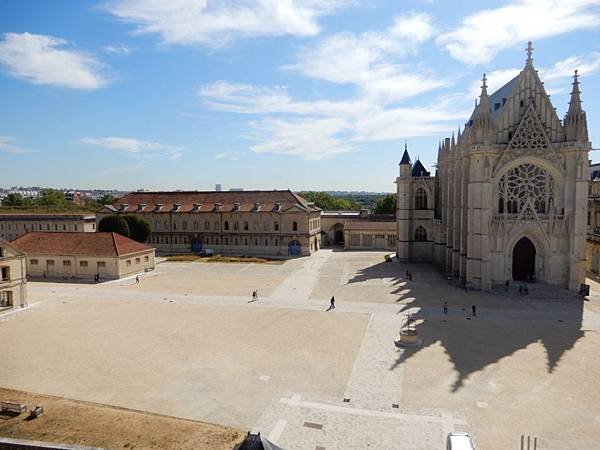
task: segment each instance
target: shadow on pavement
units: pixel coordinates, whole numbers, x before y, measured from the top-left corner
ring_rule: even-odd
[[[488,292],[470,291],[452,284],[432,266],[425,264],[381,263],[361,270],[349,283],[364,282],[373,278],[392,278],[391,288],[394,295],[398,296],[396,303],[401,305],[398,314],[405,313],[410,309],[419,308],[413,316],[416,331],[423,344],[418,347],[406,347],[389,369],[394,370],[421,350],[440,342],[459,375],[453,386],[453,391],[457,391],[469,376],[531,344],[539,342],[544,346],[547,356],[547,371],[553,372],[561,358],[586,332],[582,330],[583,300],[568,290],[539,283],[529,285],[530,296],[519,296],[516,287],[502,288]],[[471,307],[474,303],[477,307],[478,317],[472,318]],[[449,314],[443,314],[443,301],[448,301]],[[412,272],[412,281],[408,281],[406,271]]]

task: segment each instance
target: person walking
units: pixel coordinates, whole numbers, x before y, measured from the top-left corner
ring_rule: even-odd
[[[257,295],[257,293],[255,289],[252,294],[252,302],[256,301]]]
[[[136,284],[139,284],[140,283],[140,279],[139,275],[136,275]]]
[[[335,299],[333,295],[330,300],[330,306],[328,310],[328,311],[334,309],[335,309]]]
[[[446,300],[443,305],[443,310],[444,314],[447,314],[448,312],[448,304]]]
[[[476,306],[474,305],[472,305],[472,316],[475,317],[477,316],[476,310]]]

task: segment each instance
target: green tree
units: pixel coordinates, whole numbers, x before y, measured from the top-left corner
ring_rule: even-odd
[[[395,214],[396,210],[396,194],[387,194],[387,195],[377,200],[376,205],[374,211],[375,214]]]
[[[102,205],[110,205],[114,203],[117,199],[117,198],[110,194],[105,194],[97,200]]]
[[[127,222],[130,232],[129,237],[134,240],[144,243],[147,239],[151,232],[150,224],[146,221],[134,215],[125,215],[121,217]]]
[[[2,201],[2,206],[9,207],[13,207],[24,206],[25,204],[25,200],[21,194],[19,193],[9,193]]]
[[[62,207],[66,206],[66,202],[64,193],[60,191],[53,189],[42,189],[39,194],[38,198],[35,200],[36,205],[50,207]]]
[[[122,235],[128,237],[130,236],[130,230],[127,221],[123,217],[116,215],[109,215],[100,220],[98,227],[98,232],[114,232]]]
[[[336,197],[324,192],[304,192],[299,194],[308,201],[314,203],[318,207],[325,210],[360,210],[360,205],[356,202],[354,200]]]

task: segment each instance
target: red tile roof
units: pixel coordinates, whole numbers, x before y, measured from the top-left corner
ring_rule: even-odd
[[[255,210],[256,204],[260,202],[260,212],[275,210],[279,202],[281,212],[296,206],[305,211],[320,211],[320,209],[311,204],[295,193],[289,190],[274,190],[266,191],[254,190],[252,191],[176,191],[154,192],[136,192],[130,193],[114,202],[113,206],[119,210],[127,203],[127,209],[123,212],[140,212],[138,209],[140,205],[145,205],[143,212],[147,213],[156,212],[172,212],[175,204],[181,205],[177,212],[192,212],[196,203],[202,206],[195,211],[202,212],[209,212],[214,210],[216,204],[221,203],[221,212],[229,212],[234,210],[235,203],[239,204],[238,211],[249,212]],[[160,203],[164,206],[158,211],[157,207]]]
[[[13,240],[11,244],[18,249],[27,254],[57,255],[112,257],[122,256],[151,249],[153,248],[113,232],[30,232]]]

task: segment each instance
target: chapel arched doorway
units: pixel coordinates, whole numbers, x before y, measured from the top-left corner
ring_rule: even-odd
[[[531,240],[526,237],[522,237],[516,244],[513,249],[512,268],[513,280],[518,281],[527,281],[535,279],[535,268],[536,250],[534,245]]]

